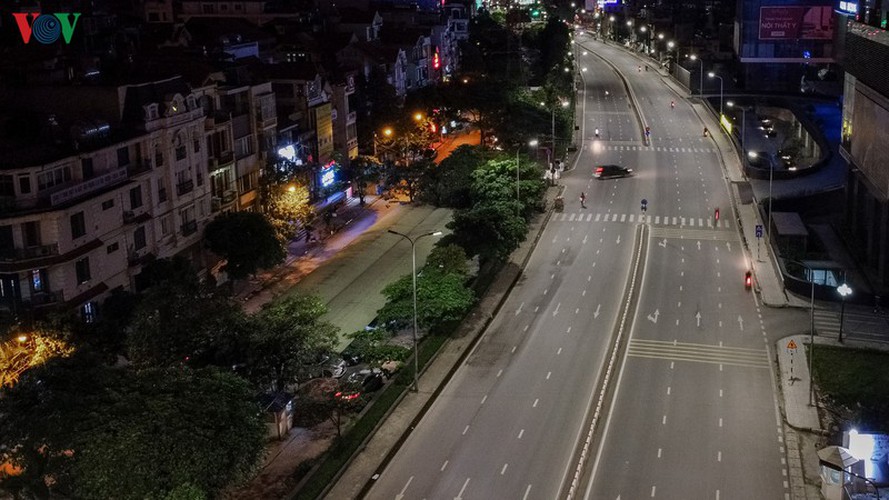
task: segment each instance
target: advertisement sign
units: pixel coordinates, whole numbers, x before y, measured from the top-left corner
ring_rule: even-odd
[[[833,38],[833,11],[831,6],[772,6],[760,8],[759,40],[799,39],[822,40],[829,40]]]

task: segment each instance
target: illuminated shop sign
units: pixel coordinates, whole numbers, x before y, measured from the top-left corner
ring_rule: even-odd
[[[838,11],[842,13],[855,15],[858,11],[858,2],[840,1],[839,4]]]
[[[336,174],[335,164],[332,162],[322,169],[320,178],[322,187],[328,187],[335,182],[335,172]]]

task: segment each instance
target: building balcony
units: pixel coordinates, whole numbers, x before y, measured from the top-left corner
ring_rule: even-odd
[[[126,169],[129,176],[136,176],[143,173],[148,172],[152,170],[153,166],[150,160],[145,159],[137,161],[132,164],[127,166]]]
[[[193,191],[194,187],[194,181],[190,179],[177,184],[177,195],[182,196]]]
[[[198,227],[197,225],[197,221],[189,221],[181,225],[181,231],[184,236],[189,236],[197,232]]]
[[[43,292],[34,292],[31,296],[29,302],[31,307],[43,307],[57,304],[63,300],[60,292],[45,291]]]
[[[228,165],[234,162],[234,155],[232,151],[226,151],[226,152],[215,154],[215,156],[208,159],[208,168],[211,172]]]
[[[353,124],[356,122],[357,118],[357,112],[353,111],[347,114],[346,123],[348,125]]]
[[[237,193],[233,190],[225,190],[221,196],[215,196],[211,199],[211,203],[212,211],[217,212],[230,205],[237,199]]]
[[[50,244],[23,248],[19,248],[0,250],[0,260],[7,261],[22,261],[54,256],[59,255],[58,244]]]
[[[57,206],[72,201],[108,187],[123,182],[129,178],[128,168],[120,168],[112,171],[57,191],[50,196],[50,202],[52,206]]]

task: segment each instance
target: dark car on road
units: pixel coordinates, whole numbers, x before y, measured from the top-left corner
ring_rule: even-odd
[[[629,177],[633,175],[633,170],[628,168],[623,167],[616,165],[601,165],[594,168],[594,176],[598,179],[602,180],[603,179]]]

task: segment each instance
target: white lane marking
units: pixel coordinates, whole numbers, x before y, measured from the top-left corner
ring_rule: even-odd
[[[515,312],[515,314],[516,316],[520,314],[524,305],[524,302],[522,302]]]
[[[585,296],[586,294],[586,290],[583,290],[582,292],[582,296]]]
[[[720,428],[723,427],[723,419],[721,418],[719,418],[719,420],[718,424]]]
[[[722,461],[722,456],[721,451],[718,451],[717,456],[717,461],[720,462]]]
[[[502,468],[500,474],[500,475],[504,475],[507,469],[508,465],[508,463],[505,463]]]
[[[668,386],[667,389],[667,395],[670,395],[671,393],[671,387]]]
[[[549,294],[548,293],[548,289],[545,289],[543,293],[545,295]]]
[[[551,279],[554,279],[555,275],[554,273],[552,274],[551,275]]]
[[[594,312],[594,319],[597,318],[600,313],[601,304],[598,304],[596,309]]]
[[[528,497],[531,489],[531,484],[528,484],[525,493],[523,497],[523,500],[527,500]]]
[[[547,375],[546,376],[546,380],[549,380],[551,376],[552,371],[548,371]]]
[[[449,462],[447,459],[443,464],[440,469],[441,472],[443,472],[447,466]]]
[[[562,350],[561,346],[557,351],[557,355],[560,355],[562,351]]]
[[[482,399],[480,404],[483,405],[485,403],[488,396],[486,394]]]
[[[554,316],[556,316],[558,314],[560,307],[561,303],[559,302],[556,307],[552,314]]]
[[[662,425],[666,425],[666,421],[667,417],[666,415],[663,415],[662,420]]]
[[[670,366],[670,368],[671,370],[675,368],[674,367],[675,362],[671,361]]]
[[[539,398],[536,398],[532,406],[532,407],[536,408],[539,402]]]
[[[522,439],[523,433],[524,433],[524,429],[521,429],[517,437],[517,439]]]
[[[467,478],[458,494],[455,498],[455,500],[462,500],[462,496],[470,480],[471,479],[467,477]]]
[[[523,330],[524,331],[526,332],[528,330],[529,326],[530,325],[526,325]]]
[[[651,493],[651,497],[654,498],[655,496],[656,490],[656,486],[652,486]]]
[[[539,306],[535,306],[534,312],[537,313],[539,310]]]
[[[406,483],[400,492],[398,496],[403,497],[405,492],[411,483],[415,476],[411,476],[407,481]],[[444,468],[443,466],[442,471]],[[447,463],[446,461],[445,464]]]
[[[570,333],[572,328],[573,327],[568,327],[566,333]]]
[[[511,352],[514,353],[515,353],[515,352],[517,348],[517,346],[513,346]]]
[[[723,389],[720,389],[719,392],[719,397],[722,398],[723,396]]]
[[[470,427],[469,425],[466,425],[462,433],[462,435],[466,435]]]
[[[500,369],[497,374],[496,377],[498,378],[502,375],[503,371],[504,370]]]
[[[579,312],[579,308],[577,308],[576,307],[575,314],[578,314]]]
[[[657,458],[661,458],[662,454],[662,448],[658,448]]]

